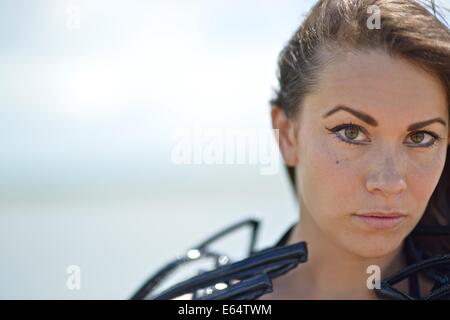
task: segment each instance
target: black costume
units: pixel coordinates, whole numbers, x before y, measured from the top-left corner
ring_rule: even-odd
[[[272,292],[272,279],[286,273],[301,263],[306,263],[308,254],[306,242],[301,242],[290,245],[285,245],[295,225],[291,226],[274,246],[260,251],[254,251],[259,222],[251,219],[226,228],[192,249],[198,254],[194,257],[184,256],[168,264],[153,276],[133,295],[132,299],[152,299],[163,300],[172,299],[187,294],[192,294],[191,298],[198,300],[215,300],[224,299],[247,300],[255,299],[267,293]],[[382,280],[380,289],[374,289],[379,297],[391,299],[450,299],[450,254],[434,257],[427,256],[416,247],[410,234],[405,240],[405,246],[407,262],[406,268]],[[252,234],[248,257],[236,262],[228,262],[224,255],[212,252],[208,248],[211,243],[237,229],[246,225],[252,227]],[[157,294],[153,293],[154,289],[176,268],[194,260],[201,256],[212,257],[217,261],[215,270],[202,272],[196,276],[176,284]],[[422,273],[435,284],[430,293],[424,297],[421,297],[418,277],[418,271]],[[435,228],[419,231],[422,235],[431,236],[445,234],[450,234],[447,228]],[[393,286],[404,279],[408,279],[410,292],[406,293],[400,291]],[[216,287],[220,282],[221,288]]]

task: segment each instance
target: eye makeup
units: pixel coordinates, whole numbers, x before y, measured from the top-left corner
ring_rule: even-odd
[[[362,141],[350,139],[345,137],[345,134],[339,133],[344,130],[348,130],[349,129],[358,131],[358,137],[361,131],[364,135],[368,136],[367,131],[362,127],[351,122],[349,123],[345,123],[334,127],[334,128],[330,129],[326,127],[330,134],[338,138],[338,140],[351,145],[367,145],[372,141],[369,139],[362,142]],[[436,146],[437,144],[442,138],[434,132],[425,130],[415,131],[410,133],[407,137],[413,136],[418,134],[430,136],[430,142],[426,143],[408,143],[408,145],[414,148],[426,148]]]

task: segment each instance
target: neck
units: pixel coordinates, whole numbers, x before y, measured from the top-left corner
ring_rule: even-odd
[[[305,240],[308,245],[308,262],[299,266],[285,279],[284,291],[289,295],[293,295],[298,298],[315,299],[372,299],[376,298],[375,292],[367,287],[367,280],[371,274],[367,274],[367,268],[371,265],[380,266],[381,276],[390,274],[395,271],[401,269],[405,263],[401,248],[389,255],[377,258],[363,258],[345,250],[326,237],[306,214],[299,223],[295,226],[288,240],[287,245]]]

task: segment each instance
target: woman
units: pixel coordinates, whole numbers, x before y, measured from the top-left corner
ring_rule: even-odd
[[[367,299],[376,298],[375,292],[367,287],[368,267],[378,266],[382,277],[403,269],[408,263],[404,240],[410,236],[422,254],[435,255],[449,253],[449,239],[434,237],[414,237],[411,233],[421,226],[448,225],[450,216],[449,161],[450,33],[449,29],[415,0],[322,0],[317,3],[281,53],[279,63],[279,90],[272,104],[272,126],[279,131],[279,145],[296,190],[300,206],[300,220],[280,244],[291,244],[301,241],[308,242],[309,261],[273,281],[274,292],[261,298],[308,299]],[[415,290],[423,295],[431,289],[433,281],[421,273]],[[398,285],[402,291],[413,292],[411,282],[404,281]],[[379,28],[373,27],[378,13],[381,18]]]
[[[429,8],[434,14],[416,0],[319,0],[279,56],[279,86],[271,111],[273,127],[278,130],[279,145],[299,201],[299,222],[289,229],[274,248],[307,242],[308,260],[300,255],[297,264],[288,265],[272,279],[272,293],[259,294],[259,299],[373,299],[381,297],[371,284],[377,284],[376,275],[385,280],[411,265],[450,253],[450,239],[448,229],[450,217],[449,118],[450,78],[450,31],[436,16],[434,5]],[[449,270],[440,265],[414,275],[395,284],[394,296],[413,298],[423,297],[438,287],[448,284]],[[144,297],[151,286],[144,287],[136,297]],[[221,277],[219,273],[211,274],[211,283]],[[249,287],[269,280],[258,278],[258,283],[249,283]],[[180,289],[171,292],[185,293],[189,291]],[[373,274],[375,282],[368,281]]]

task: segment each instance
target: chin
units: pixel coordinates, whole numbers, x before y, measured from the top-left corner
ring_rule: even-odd
[[[374,258],[381,258],[389,255],[397,251],[401,246],[403,242],[404,238],[397,235],[389,236],[381,234],[382,235],[368,235],[362,238],[352,239],[346,246],[347,250],[360,257],[368,259]]]

